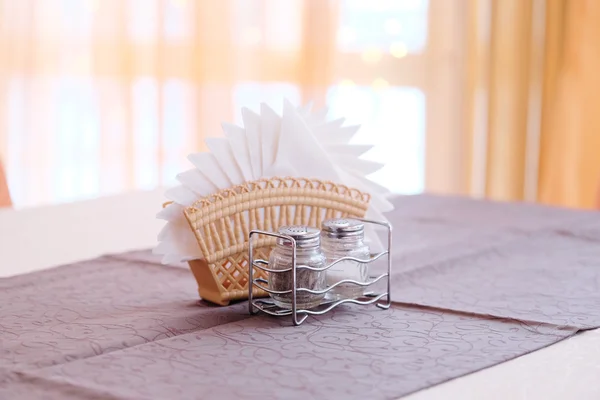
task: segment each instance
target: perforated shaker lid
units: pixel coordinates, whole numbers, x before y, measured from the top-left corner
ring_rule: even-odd
[[[364,223],[358,220],[353,219],[349,218],[337,218],[327,220],[322,223],[322,230],[324,234],[328,237],[333,238],[339,238],[353,236],[364,236]]]
[[[279,233],[285,235],[292,237],[295,241],[298,248],[314,247],[320,245],[320,231],[318,228],[301,225],[294,225],[292,226],[284,226],[279,229]],[[278,238],[276,244],[289,247],[293,246],[291,242],[282,238]]]

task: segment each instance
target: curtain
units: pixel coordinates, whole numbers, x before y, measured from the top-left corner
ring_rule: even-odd
[[[600,210],[600,105],[600,45],[598,41],[600,37],[600,2],[592,0],[562,1],[554,0],[548,2],[547,15],[547,43],[546,66],[547,79],[544,96],[544,113],[542,123],[541,153],[539,191],[540,201],[551,204],[587,208],[597,206]]]
[[[221,122],[239,122],[237,105],[246,105],[249,91],[252,100],[279,101],[285,97],[299,105],[310,100],[318,107],[324,105],[326,92],[332,81],[332,55],[337,25],[336,2],[288,0],[284,2],[269,0],[0,0],[0,158],[5,166],[14,200],[20,205],[42,204],[171,184],[177,173],[189,168],[186,155],[203,149],[203,138],[221,134]]]
[[[453,74],[428,67],[430,60],[439,57],[429,51],[428,41],[456,43],[452,29],[430,30],[429,14],[442,16],[449,3],[441,0],[21,0],[0,0],[0,158],[4,162],[13,201],[16,207],[54,203],[173,184],[177,174],[191,167],[185,156],[203,149],[204,138],[221,134],[221,122],[240,123],[242,105],[256,110],[261,100],[277,108],[285,97],[298,106],[311,102],[316,109],[328,104],[331,118],[346,117],[347,124],[363,124],[355,142],[378,144],[364,157],[386,162],[386,167],[373,176],[397,193],[415,193],[424,190],[424,138],[432,76],[437,76],[435,85],[448,87]]]
[[[595,206],[600,185],[600,114],[597,110],[600,104],[600,51],[596,38],[600,37],[600,3],[592,0],[471,0],[466,11],[467,49],[463,95],[465,129],[462,137],[466,161],[463,171],[463,193],[500,200],[533,201],[570,207],[589,208]]]
[[[13,203],[17,206],[51,203],[173,184],[177,173],[190,168],[185,156],[203,148],[203,138],[221,134],[221,121],[240,122],[240,108],[262,101],[277,105],[284,97],[299,105],[312,101],[317,108],[328,104],[331,117],[347,117],[347,123],[362,124],[357,143],[374,143],[378,146],[364,157],[387,163],[373,178],[397,193],[439,192],[505,200],[523,200],[575,207],[593,207],[600,184],[600,113],[595,111],[600,95],[600,54],[595,38],[600,37],[600,7],[595,0],[219,0],[0,0],[0,159],[4,165]]]
[[[471,0],[467,15],[467,64],[465,69],[464,104],[463,113],[465,124],[464,143],[467,162],[464,172],[465,191],[472,195],[500,200],[536,200],[539,147],[539,120],[541,113],[541,89],[543,73],[543,50],[544,42],[543,0]]]

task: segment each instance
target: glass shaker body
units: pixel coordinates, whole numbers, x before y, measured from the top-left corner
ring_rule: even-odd
[[[348,219],[332,219],[324,222],[322,228],[322,233],[321,246],[327,260],[327,265],[342,257],[353,257],[362,260],[370,260],[370,251],[368,246],[364,242],[364,224],[360,221]],[[363,283],[368,282],[368,264],[349,260],[345,260],[338,263],[327,270],[327,275],[326,279],[328,288],[341,280],[348,279]],[[334,300],[363,297],[365,291],[365,287],[349,283],[345,283],[339,285],[328,292],[328,297]]]
[[[323,268],[326,264],[326,259],[320,248],[320,231],[316,228],[301,226],[280,227],[279,233],[290,236],[296,240],[296,266],[308,266],[316,268]],[[269,268],[273,270],[283,270],[292,268],[292,257],[293,247],[291,241],[284,239],[277,239],[277,243],[270,256],[269,263]],[[313,290],[324,290],[326,286],[326,272],[306,269],[296,269],[296,288],[305,288]],[[293,290],[292,271],[287,272],[269,273],[268,284],[269,289],[277,291]],[[296,297],[296,304],[298,309],[308,309],[318,306],[324,298],[325,294],[314,294],[297,290]],[[270,294],[275,304],[281,308],[292,308],[292,293],[285,294]]]

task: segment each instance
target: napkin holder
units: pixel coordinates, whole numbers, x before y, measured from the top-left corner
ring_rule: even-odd
[[[195,236],[203,258],[189,261],[189,265],[197,282],[200,298],[221,305],[227,305],[233,301],[249,299],[249,264],[248,260],[249,240],[249,233],[254,230],[259,230],[276,232],[280,226],[301,224],[319,227],[325,219],[349,217],[364,218],[369,204],[370,195],[343,185],[315,179],[301,178],[272,178],[253,181],[229,188],[198,200],[183,212]],[[253,249],[256,257],[267,259],[275,241],[274,237],[263,237],[253,241]],[[267,297],[267,293],[257,287],[253,287],[252,297]],[[267,272],[255,268],[253,277],[267,279]]]

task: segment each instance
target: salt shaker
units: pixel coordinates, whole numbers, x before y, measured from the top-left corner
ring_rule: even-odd
[[[322,249],[326,257],[328,264],[342,257],[353,257],[362,260],[370,260],[370,251],[368,246],[364,242],[364,223],[358,220],[341,218],[343,219],[330,219],[323,222],[321,231],[322,241]],[[345,260],[338,263],[327,270],[326,280],[328,287],[344,279],[350,279],[363,283],[367,282],[368,276],[368,264],[349,260]],[[345,298],[357,298],[363,296],[365,287],[356,285],[351,283],[346,283],[337,286],[328,292],[328,297],[337,300]]]
[[[296,242],[296,267],[303,265],[322,269],[326,264],[325,257],[320,248],[320,230],[314,227],[302,226],[286,226],[279,229],[279,233],[293,238]],[[292,267],[292,259],[293,243],[287,239],[278,238],[269,260],[269,268],[273,270],[284,270]],[[326,271],[315,271],[307,269],[296,269],[296,287],[314,290],[324,290],[326,286]],[[292,271],[279,273],[269,272],[268,284],[269,289],[277,291],[293,290]],[[298,309],[306,309],[318,306],[326,295],[297,291],[296,304]],[[292,307],[292,293],[286,294],[270,294],[275,304],[280,307],[288,309]]]

